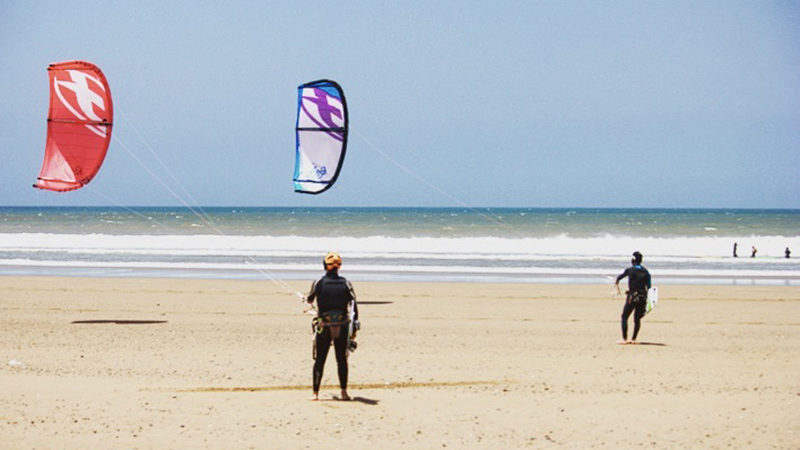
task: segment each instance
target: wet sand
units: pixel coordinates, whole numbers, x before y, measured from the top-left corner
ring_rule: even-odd
[[[471,447],[510,448],[515,447],[800,448],[800,289],[792,287],[661,285],[660,304],[644,321],[638,345],[617,346],[622,297],[611,298],[611,286],[405,283],[356,283],[363,326],[350,366],[350,402],[334,401],[338,393],[334,355],[329,355],[320,402],[310,402],[311,358],[310,316],[302,315],[299,300],[271,282],[193,280],[0,277],[0,448],[210,448]],[[289,283],[304,291],[311,281]]]

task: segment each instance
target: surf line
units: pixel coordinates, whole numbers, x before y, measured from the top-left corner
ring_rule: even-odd
[[[441,387],[478,386],[493,386],[505,384],[513,384],[517,382],[513,380],[473,380],[471,381],[453,381],[431,382],[414,382],[410,381],[402,382],[371,383],[351,384],[348,387],[352,389],[393,389],[416,388]],[[204,387],[185,389],[170,390],[170,391],[182,393],[205,393],[256,392],[308,390],[312,386],[305,384],[299,385],[265,386],[241,387]],[[338,388],[338,385],[325,385],[321,388],[328,389]]]

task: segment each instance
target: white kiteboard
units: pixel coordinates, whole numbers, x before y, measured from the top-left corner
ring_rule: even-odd
[[[647,299],[645,312],[645,316],[651,312],[654,309],[658,302],[658,287],[652,287],[648,290]]]

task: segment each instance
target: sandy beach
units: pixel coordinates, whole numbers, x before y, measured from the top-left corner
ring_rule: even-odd
[[[310,317],[302,314],[299,300],[271,282],[193,280],[0,277],[0,448],[273,448],[410,447],[415,448],[513,447],[800,448],[800,289],[795,287],[662,285],[660,305],[645,319],[637,346],[617,346],[622,297],[613,298],[606,285],[550,285],[403,283],[356,283],[363,326],[350,365],[350,403],[332,400],[338,392],[333,354],[329,355],[320,402],[310,402],[311,360]],[[311,281],[289,283],[298,290],[306,290]]]

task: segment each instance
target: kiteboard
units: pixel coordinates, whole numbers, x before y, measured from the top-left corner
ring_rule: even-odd
[[[648,290],[647,299],[645,312],[645,316],[648,314],[654,309],[658,302],[659,293],[657,287],[652,287]]]

